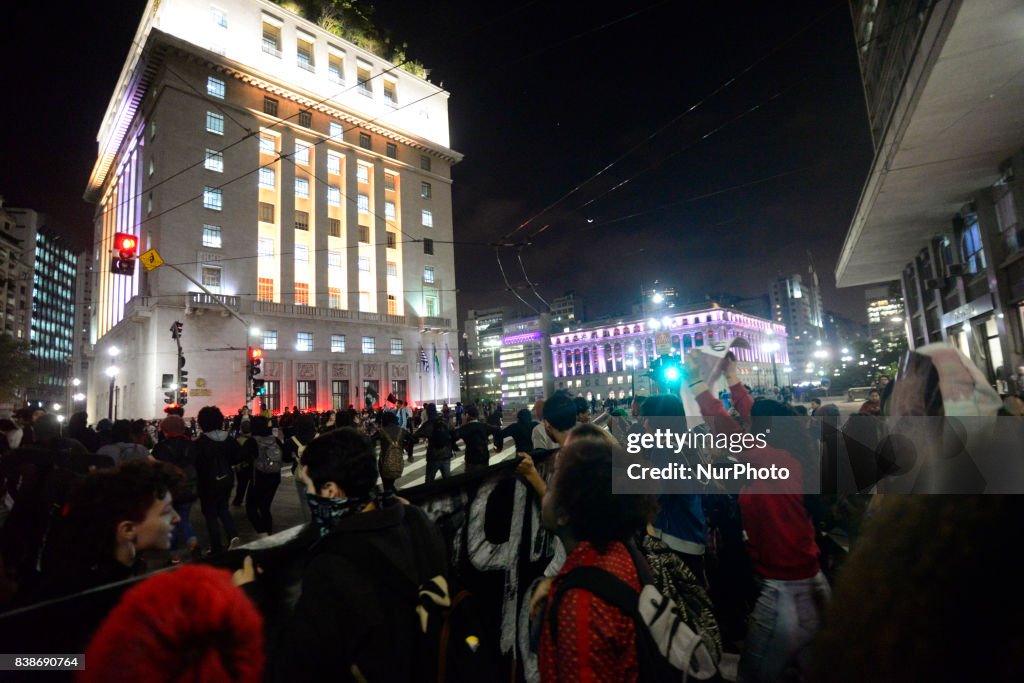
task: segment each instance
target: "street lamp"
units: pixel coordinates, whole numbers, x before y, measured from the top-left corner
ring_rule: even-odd
[[[631,397],[635,397],[635,388],[636,368],[637,364],[636,357],[636,345],[631,345],[626,349],[630,354],[630,359],[627,361],[632,370],[631,379]]]
[[[777,387],[779,386],[778,374],[776,360],[776,354],[780,347],[779,343],[773,340],[772,340],[765,343],[762,348],[767,352],[771,354],[772,369],[774,386]]]

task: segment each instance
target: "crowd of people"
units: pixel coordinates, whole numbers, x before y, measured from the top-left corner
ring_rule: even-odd
[[[438,660],[423,639],[437,604],[453,610],[458,582],[444,538],[423,511],[402,498],[396,484],[417,440],[427,441],[425,481],[449,477],[452,452],[463,445],[468,476],[488,466],[491,454],[511,438],[518,454],[514,473],[528,489],[555,553],[529,601],[531,649],[537,668],[520,667],[520,675],[544,682],[650,680],[656,666],[676,666],[680,677],[708,678],[727,652],[738,653],[738,681],[851,680],[862,665],[879,681],[918,678],[912,666],[920,663],[932,677],[1017,680],[1024,667],[1006,651],[974,669],[960,662],[942,629],[961,626],[986,607],[956,595],[955,611],[938,607],[948,598],[931,590],[961,590],[981,601],[1018,601],[1009,575],[996,591],[985,576],[997,566],[991,524],[1020,525],[1019,505],[998,495],[962,502],[948,496],[890,497],[868,484],[847,492],[828,483],[867,440],[879,448],[898,435],[882,421],[867,438],[865,416],[1004,416],[1013,414],[967,358],[951,348],[919,348],[913,363],[843,424],[834,405],[813,404],[804,414],[785,402],[751,395],[728,356],[722,363],[729,401],[707,386],[696,361],[687,358],[681,378],[698,402],[704,424],[690,428],[724,435],[765,435],[738,453],[709,447],[627,450],[632,435],[655,434],[685,418],[682,400],[669,393],[634,399],[628,412],[607,405],[599,414],[587,400],[559,391],[518,414],[508,426],[472,405],[414,410],[400,404],[377,413],[350,410],[251,416],[244,408],[228,418],[212,406],[198,411],[195,435],[181,415],[169,415],[156,425],[121,420],[92,432],[79,417],[63,432],[51,414],[21,414],[15,425],[0,425],[5,436],[0,471],[7,512],[0,534],[4,578],[0,607],[25,605],[139,575],[145,552],[175,550],[188,566],[144,580],[128,592],[91,639],[89,680],[114,680],[144,669],[149,680],[175,680],[184,669],[205,680],[316,680],[331,672],[344,680],[419,680]],[[272,585],[250,555],[231,573],[192,564],[204,555],[189,519],[196,500],[207,525],[210,555],[239,544],[229,505],[245,505],[248,519],[261,536],[276,531],[270,508],[285,468],[291,470],[306,522],[289,543],[288,586]],[[735,495],[708,482],[703,493],[613,493],[615,473],[632,462],[660,465],[674,457],[703,463],[734,461],[788,470],[788,479],[749,481]],[[668,639],[692,635],[682,660],[650,648],[652,622],[626,604],[654,594],[677,621]],[[162,609],[174,620],[172,642],[159,643],[148,617]],[[487,651],[470,634],[464,641],[473,653]],[[811,481],[821,481],[821,495],[806,494]],[[986,628],[967,639],[981,645]],[[930,622],[919,631],[916,610]],[[972,548],[972,557],[958,557],[958,548]],[[205,605],[193,615],[181,604]]]

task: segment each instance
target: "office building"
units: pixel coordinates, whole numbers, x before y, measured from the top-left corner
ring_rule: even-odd
[[[825,347],[824,312],[816,275],[812,271],[806,281],[800,274],[779,277],[770,284],[772,315],[775,322],[784,326],[786,330],[790,361],[796,372],[797,381],[811,381],[821,374],[823,368],[824,354],[829,353]]]

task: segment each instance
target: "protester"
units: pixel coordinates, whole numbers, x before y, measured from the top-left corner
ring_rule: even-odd
[[[133,438],[132,423],[127,420],[118,420],[112,424],[110,432],[110,443],[99,448],[97,453],[111,458],[116,465],[136,459],[143,460],[147,459],[150,451],[144,446],[140,444]]]
[[[346,679],[373,681],[413,681],[415,668],[421,658],[417,656],[418,623],[414,587],[435,576],[447,574],[445,544],[435,526],[422,511],[391,496],[381,497],[375,485],[378,474],[373,446],[368,437],[350,428],[341,428],[312,441],[304,454],[298,477],[307,485],[307,496],[313,515],[313,524],[321,539],[307,551],[301,585],[301,595],[280,641],[280,653],[275,658],[275,681],[322,681],[327,672],[338,672]]]
[[[84,654],[88,664],[76,680],[85,683],[105,683],[109,681],[144,681],[155,683],[190,681],[209,683],[258,683],[263,680],[264,650],[262,616],[241,590],[234,586],[229,572],[202,565],[193,565],[151,577],[128,590],[102,623]]]
[[[612,462],[627,457],[620,447],[595,439],[582,439],[569,443],[559,452],[559,466],[542,502],[542,518],[545,528],[557,534],[567,552],[566,562],[551,585],[543,622],[539,658],[541,680],[547,683],[594,680],[637,681],[639,677],[636,628],[633,619],[581,587],[560,595],[559,586],[573,570],[579,567],[597,567],[610,573],[636,591],[640,590],[639,575],[626,543],[644,527],[654,508],[652,496],[612,494]],[[555,398],[544,405],[546,415]],[[575,405],[565,396],[572,409],[575,421]]]
[[[190,522],[191,509],[198,496],[198,475],[195,462],[196,453],[191,447],[191,442],[186,433],[187,428],[182,418],[171,414],[160,422],[160,430],[164,438],[154,446],[152,454],[153,459],[168,463],[180,469],[185,477],[174,500],[174,508],[180,519],[179,523],[175,528],[175,532],[171,547],[173,563],[180,562],[181,558],[175,554],[181,542],[192,558],[198,554],[199,546],[196,534]]]
[[[235,468],[241,460],[241,448],[234,439],[229,439],[227,431],[223,430],[224,416],[217,406],[206,406],[199,411],[197,418],[202,434],[192,443],[198,478],[198,495],[202,512],[205,519],[210,541],[210,552],[216,554],[224,549],[220,529],[221,523],[229,540],[229,549],[240,543],[238,531],[229,509],[229,503],[234,483]]]
[[[299,413],[296,406],[283,440],[284,456],[285,460],[291,462],[291,470],[294,479],[294,483],[299,499],[299,508],[302,514],[304,522],[310,521],[308,506],[305,499],[306,491],[305,487],[295,476],[300,466],[303,453],[308,444],[317,436],[316,427],[316,421],[311,415]]]
[[[881,414],[881,400],[879,391],[873,388],[869,393],[869,397],[860,407],[858,413],[866,415],[877,416]]]
[[[455,431],[455,439],[462,439],[465,445],[465,472],[470,472],[486,468],[489,460],[488,437],[501,431],[502,429],[479,421],[479,410],[475,404],[471,404],[466,407],[467,422]]]
[[[498,404],[493,412],[486,418],[486,424],[491,428],[490,431],[494,441],[495,452],[498,453],[502,451],[503,447],[502,427],[503,425],[503,410],[501,404]]]
[[[515,447],[517,452],[528,452],[533,449],[532,437],[533,431],[537,424],[532,418],[530,410],[524,408],[518,411],[516,422],[501,430],[501,434],[502,438],[510,437],[514,439]]]
[[[245,413],[240,412],[236,417],[235,438],[240,447],[240,461],[237,466],[236,477],[236,487],[232,505],[236,507],[243,506],[252,485],[253,477],[253,464],[256,458],[257,452],[256,442],[252,438],[252,419],[247,415],[249,410],[245,409]]]
[[[534,449],[546,449],[557,448],[558,444],[554,442],[548,434],[544,425],[544,416],[543,412],[545,403],[545,399],[538,399],[533,407],[533,415],[537,422],[532,434],[532,445]]]
[[[88,414],[84,411],[80,411],[72,414],[69,419],[68,423],[67,436],[76,440],[82,444],[88,452],[95,453],[99,447],[99,441],[98,436],[95,431],[88,426]]]
[[[401,476],[404,469],[404,457],[408,443],[412,441],[412,435],[398,424],[397,414],[387,411],[382,417],[382,426],[377,434],[377,438],[380,442],[380,453],[378,465],[384,492],[395,492],[395,483]]]
[[[795,415],[785,405],[769,399],[754,402],[738,377],[735,360],[726,357],[723,368],[733,402],[741,416],[752,418],[750,433],[764,436],[766,446],[755,445],[739,455],[739,460],[761,467],[785,467],[790,473],[788,479],[758,479],[743,485],[739,499],[749,556],[761,581],[761,592],[753,612],[745,646],[739,665],[741,679],[746,682],[777,681],[789,668],[806,675],[810,642],[821,623],[822,613],[830,595],[829,584],[820,570],[814,525],[804,504],[804,467],[817,455],[805,432],[790,418]],[[735,434],[745,431],[708,389],[695,358],[688,356],[684,366],[683,379],[691,388],[710,427],[717,433]]]
[[[273,533],[271,507],[281,480],[281,472],[284,455],[283,443],[273,435],[270,421],[263,417],[255,417],[250,422],[252,434],[250,441],[253,445],[253,483],[246,506],[247,515],[258,537],[265,537]]]
[[[444,419],[439,415],[435,404],[431,403],[426,405],[426,421],[413,435],[415,440],[426,439],[427,441],[425,482],[429,483],[434,480],[439,471],[444,479],[449,477],[452,455],[453,434]]]

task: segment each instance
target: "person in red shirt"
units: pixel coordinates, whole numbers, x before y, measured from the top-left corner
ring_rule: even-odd
[[[738,680],[747,683],[778,681],[794,668],[801,678],[808,668],[809,646],[822,621],[824,609],[830,597],[830,587],[820,570],[814,525],[804,503],[804,480],[817,476],[815,446],[790,408],[774,400],[753,401],[738,376],[735,361],[728,356],[723,367],[733,403],[742,418],[751,418],[750,434],[764,435],[766,444],[748,449],[739,455],[739,460],[763,468],[777,467],[789,470],[788,479],[753,479],[741,488],[739,499],[747,551],[762,588],[753,610],[744,651],[740,658]],[[694,394],[708,425],[716,432],[732,434],[746,431],[724,408],[721,402],[708,390],[695,359],[687,358],[683,375]]]
[[[869,398],[859,408],[859,414],[878,416],[881,414],[881,401],[879,392],[876,390],[871,390],[869,393]]]
[[[557,614],[550,614],[550,599],[557,594],[560,583],[569,572],[580,566],[596,566],[608,572],[637,590],[641,589],[637,571],[626,543],[651,518],[655,505],[653,496],[612,494],[612,458],[626,458],[620,446],[606,439],[584,438],[569,440],[559,453],[557,472],[542,501],[542,521],[546,529],[556,532],[567,550],[566,562],[551,586],[541,634],[539,665],[542,683],[591,682],[634,682],[639,678],[635,624],[631,618],[583,588],[568,588],[557,607]],[[552,619],[557,620],[557,634],[552,631]]]

